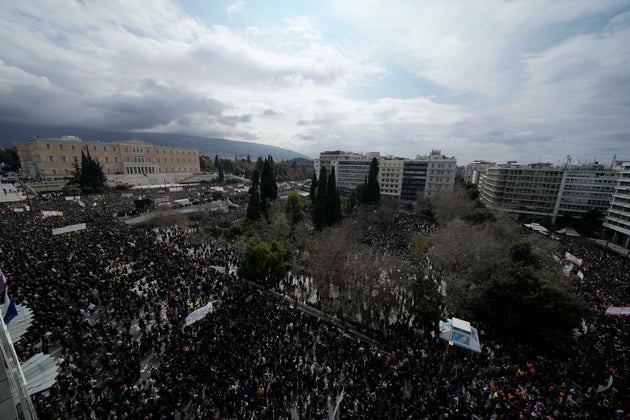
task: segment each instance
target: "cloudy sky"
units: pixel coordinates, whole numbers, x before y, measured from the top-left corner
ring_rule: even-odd
[[[609,161],[615,156],[630,159],[630,5],[627,0],[549,0],[473,1],[368,0],[270,1],[171,0],[147,1],[33,0],[4,2],[0,15],[0,121],[52,124],[71,124],[107,129],[180,133],[258,142],[287,148],[314,157],[324,150],[372,151],[411,158],[438,148],[462,164],[478,160],[560,163],[569,153],[575,161]]]

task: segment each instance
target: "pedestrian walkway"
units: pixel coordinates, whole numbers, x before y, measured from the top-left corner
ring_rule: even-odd
[[[4,203],[17,202],[25,200],[25,197],[22,196],[20,192],[16,189],[14,185],[9,183],[0,183],[0,203]]]

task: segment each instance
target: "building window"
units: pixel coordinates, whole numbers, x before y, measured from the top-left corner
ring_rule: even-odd
[[[61,156],[61,160],[62,162],[66,162],[67,160],[66,161],[66,156]]]
[[[118,163],[118,157],[114,157],[114,162]]]
[[[59,148],[59,150],[63,150],[63,144],[60,143],[58,146]]]
[[[51,170],[52,174],[55,175],[57,174],[57,170],[54,168],[52,169]]]
[[[109,162],[109,158],[106,156],[105,158],[104,156],[105,163],[108,163]]]
[[[47,143],[46,145],[46,149],[49,150],[51,149],[51,145]]]
[[[93,146],[93,151],[97,151],[97,147],[95,146]]]
[[[49,162],[54,162],[54,156],[50,155],[48,157]]]
[[[116,151],[116,146],[113,146],[112,149],[114,151]]]
[[[103,146],[103,151],[107,152],[105,151],[107,151],[107,146]]]
[[[75,144],[71,145],[71,150],[73,150],[74,152],[75,148],[75,145],[73,145]]]

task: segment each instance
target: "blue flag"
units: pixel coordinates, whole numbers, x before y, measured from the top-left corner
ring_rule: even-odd
[[[4,323],[8,325],[10,321],[18,315],[18,313],[14,302],[11,298],[9,301],[9,305],[7,311],[4,316]]]

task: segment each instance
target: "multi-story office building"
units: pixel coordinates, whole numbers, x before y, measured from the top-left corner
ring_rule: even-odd
[[[605,212],[608,207],[619,174],[618,170],[607,168],[601,165],[579,165],[556,167],[548,163],[522,165],[511,163],[505,165],[498,165],[487,167],[480,172],[478,182],[481,201],[491,208],[537,219],[549,217],[554,223],[557,217],[580,217],[589,210],[598,209]]]
[[[320,153],[319,159],[314,159],[314,168],[318,178],[321,168],[325,167],[329,175],[333,167],[335,168],[335,174],[338,190],[343,194],[349,194],[356,186],[364,183],[367,178],[371,161],[375,156],[377,159],[381,156],[377,153],[360,154],[358,153],[339,151],[328,151]]]
[[[425,157],[418,156],[417,160],[428,159],[427,172],[427,179],[424,194],[424,198],[431,198],[436,192],[443,191],[452,191],[454,185],[455,175],[457,171],[457,163],[455,157],[448,157],[442,154],[440,150],[432,150],[430,155]]]
[[[423,199],[427,180],[428,160],[417,160],[404,160],[403,169],[403,173],[401,185],[401,191],[400,198],[404,200],[409,200],[416,201],[419,197]]]
[[[478,185],[481,174],[485,172],[486,168],[496,166],[496,163],[488,161],[482,160],[476,160],[466,165],[463,169],[462,176],[465,181],[473,184]]]
[[[104,173],[110,181],[128,182],[133,183],[134,179],[147,183],[147,178],[162,181],[174,181],[191,175],[200,170],[199,155],[198,149],[175,147],[158,146],[138,139],[134,139],[117,142],[99,142],[85,141],[73,135],[59,138],[34,138],[27,142],[16,144],[23,172],[26,176],[48,180],[70,178],[74,172],[75,161],[80,163],[82,152],[91,156],[102,165]]]
[[[379,166],[378,180],[380,188],[380,192],[383,197],[392,198],[397,198],[401,196],[401,190],[403,177],[403,173],[405,160],[401,158],[393,157],[385,157],[380,159]]]
[[[605,218],[604,226],[603,239],[606,239],[627,249],[630,249],[630,161],[621,163],[620,175]]]
[[[369,159],[366,155],[357,153],[340,151],[326,151],[321,153],[320,152],[320,157],[314,160],[314,167],[316,175],[319,177],[319,174],[322,167],[325,167],[329,174],[334,164],[336,166],[338,161],[352,161],[356,160],[360,161]]]
[[[315,160],[314,166],[318,175],[321,167],[326,167],[329,171],[333,166],[335,169],[337,185],[341,193],[347,194],[366,181],[372,159],[377,158],[379,165],[378,179],[382,196],[410,200],[432,197],[435,192],[452,190],[457,167],[455,158],[443,156],[440,150],[433,150],[429,156],[417,156],[415,160],[396,157],[382,157],[377,153],[360,154],[348,152],[324,152],[320,154],[320,158]]]
[[[335,175],[338,189],[341,194],[349,194],[359,185],[363,184],[367,179],[372,159],[364,159],[361,160],[357,159],[335,161],[332,165],[335,169]]]

